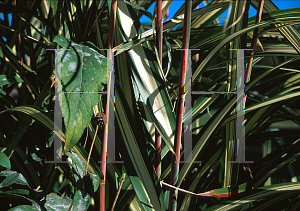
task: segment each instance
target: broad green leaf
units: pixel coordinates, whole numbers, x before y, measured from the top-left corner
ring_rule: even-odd
[[[61,197],[54,193],[50,193],[50,194],[46,196],[46,201],[45,205],[44,205],[47,210],[52,211],[64,211],[69,210],[69,208],[73,200],[67,197]]]
[[[5,75],[0,75],[0,86],[1,86],[17,82],[23,82],[23,80],[19,77],[16,76],[12,77],[8,77]]]
[[[100,94],[103,90],[103,86],[102,83],[106,83],[107,77],[107,59],[96,50],[96,47],[91,44],[77,44],[64,38],[59,35],[53,40],[63,47],[63,49],[69,49],[63,52],[61,57],[62,66],[61,77],[63,94],[62,95],[62,112],[66,128],[65,136],[66,138],[66,142],[64,148],[65,152],[69,151],[78,141],[82,135],[93,114],[93,106],[97,104],[100,100]],[[60,76],[60,71],[56,73]]]
[[[85,165],[83,161],[81,160],[77,154],[71,151],[72,152],[67,152],[66,155],[72,159],[72,166],[73,168],[80,177],[81,178],[83,178],[85,171]]]
[[[6,153],[0,152],[0,165],[5,167],[9,169],[11,168],[11,164],[9,158],[4,154]]]
[[[76,144],[74,148],[72,150],[72,154],[75,155],[76,153],[76,156],[74,156],[76,162],[82,166],[82,169],[84,169],[83,173],[84,173],[88,156],[88,154],[84,148],[81,145],[77,144]],[[96,174],[102,179],[103,179],[103,175],[99,167],[95,161],[91,158],[90,159],[88,167],[88,171],[92,173]],[[81,172],[82,170],[78,167],[77,171]],[[82,163],[83,162],[85,163]]]
[[[71,210],[74,211],[86,211],[88,209],[90,202],[90,196],[86,193],[80,190],[76,191],[73,201],[74,201],[74,202],[73,206]]]
[[[9,186],[14,183],[16,183],[17,180],[19,176],[19,173],[16,173],[12,174],[8,176],[1,182],[0,187],[5,187]]]
[[[13,183],[19,184],[21,185],[25,185],[30,188],[30,187],[27,181],[23,175],[22,174],[15,171],[7,170],[5,170],[0,172],[0,176],[10,177],[11,175],[15,175],[12,177],[11,176],[11,180],[15,177],[16,177],[17,174],[17,176],[16,181],[15,179]],[[0,186],[2,186],[3,180],[1,184]]]
[[[89,174],[93,184],[94,191],[97,191],[98,187],[99,187],[100,179],[98,175],[91,173]]]
[[[16,207],[14,207],[8,210],[9,211],[36,211],[38,210],[34,207],[29,205],[20,205]]]

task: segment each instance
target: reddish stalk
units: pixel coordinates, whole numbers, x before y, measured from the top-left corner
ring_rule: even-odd
[[[71,210],[74,204],[74,200],[73,200],[68,210],[68,211],[72,211]]]
[[[103,140],[102,157],[101,170],[103,174],[104,178],[102,182],[101,180],[100,187],[100,211],[105,211],[105,189],[106,169],[106,160],[108,131],[108,120],[105,124],[104,136]],[[112,0],[111,5],[111,10],[109,23],[108,42],[108,49],[112,49],[113,47],[113,41],[115,24],[116,16],[116,10],[117,2],[116,0]],[[110,83],[110,76],[108,79],[107,95],[106,114],[107,121],[108,119],[108,109],[110,101],[110,90],[109,86],[113,86],[115,85]],[[112,60],[113,58],[112,51],[108,50],[107,58]]]
[[[163,29],[162,18],[162,11],[161,4],[162,0],[156,0],[157,4],[157,10],[156,23],[157,21],[156,28],[156,44],[158,52],[159,62],[161,63],[158,65],[162,65],[162,33]],[[156,150],[157,168],[157,172],[158,178],[160,178],[161,170],[161,136],[158,131],[159,130],[155,129],[155,136]]]
[[[258,27],[254,29],[253,33],[253,37],[251,47],[252,51],[251,49],[250,56],[252,57],[249,57],[248,62],[247,70],[246,74],[245,83],[249,82],[250,80],[250,72],[252,64],[253,59],[252,55],[253,56],[255,51],[255,47],[257,43],[258,33]],[[260,23],[263,9],[264,1],[265,0],[259,0],[257,12],[256,17],[255,24]]]
[[[156,168],[158,178],[160,178],[161,172],[161,136],[158,130],[156,128],[155,130],[155,136],[156,152],[157,166],[157,170]]]
[[[179,169],[180,153],[181,140],[182,128],[183,112],[184,108],[185,86],[185,76],[187,64],[186,62],[188,58],[188,50],[182,50],[181,59],[181,68],[179,86],[178,102],[177,104],[176,119],[175,142],[175,161],[174,158],[174,154],[172,154],[172,161],[170,183],[171,186],[175,186],[176,181],[178,176]],[[192,2],[191,0],[185,0],[184,26],[183,29],[183,44],[182,49],[189,49],[189,30],[190,14],[191,10]],[[169,211],[175,211],[177,206],[177,197],[174,189],[170,189],[169,207]]]

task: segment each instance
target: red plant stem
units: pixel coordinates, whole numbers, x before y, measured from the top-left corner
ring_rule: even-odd
[[[183,112],[184,108],[185,86],[185,78],[186,68],[188,56],[188,50],[182,50],[181,61],[181,68],[179,86],[178,102],[177,104],[176,119],[175,142],[175,162],[174,160],[174,156],[172,153],[172,161],[171,172],[170,185],[175,186],[175,182],[177,179],[179,170],[180,152],[181,140],[182,128]],[[189,18],[192,4],[192,0],[185,0],[184,26],[183,29],[183,44],[182,49],[189,49]],[[175,211],[177,206],[177,202],[174,189],[170,189],[169,207],[169,211]]]
[[[158,130],[156,128],[155,130],[155,135],[156,151],[157,166],[157,170],[156,168],[158,178],[160,178],[161,172],[161,136]]]
[[[161,11],[162,13],[161,5],[161,1],[163,0],[157,0],[157,13],[156,20],[157,24],[156,27],[156,44],[158,52],[159,59],[160,64],[158,65],[162,65],[162,35],[163,27],[162,20],[162,16]],[[157,168],[157,172],[158,178],[160,178],[161,170],[161,136],[157,129],[155,129],[155,136],[156,150]]]
[[[258,33],[258,27],[254,29],[253,33],[253,37],[251,47],[252,51],[251,49],[250,56],[252,57],[249,57],[248,62],[247,70],[245,79],[245,83],[249,82],[250,80],[250,70],[252,65],[251,64],[253,60],[253,58],[252,56],[254,55],[255,47],[257,43]],[[260,23],[261,18],[263,9],[264,1],[265,0],[259,0],[257,12],[255,23]]]
[[[106,157],[107,151],[108,125],[108,121],[107,121],[105,125],[104,136],[103,140],[102,157],[101,169],[104,178],[102,182],[101,180],[100,187],[100,211],[105,211],[105,189],[106,169]],[[111,5],[111,10],[109,23],[108,42],[108,49],[112,49],[113,47],[113,41],[115,24],[116,16],[116,10],[117,2],[116,0],[112,0]],[[108,118],[108,109],[110,101],[109,97],[110,95],[110,89],[111,88],[107,87],[107,96],[106,113],[107,120]],[[113,56],[112,51],[108,50],[107,58],[112,60]],[[115,85],[110,83],[110,76],[108,79],[108,86],[113,86]]]
[[[74,203],[74,200],[73,200],[68,210],[69,211],[71,211],[72,208]]]

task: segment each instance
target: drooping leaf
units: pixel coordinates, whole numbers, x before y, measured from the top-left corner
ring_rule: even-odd
[[[0,165],[5,167],[9,169],[11,168],[11,164],[9,158],[4,154],[6,153],[0,152]]]
[[[56,194],[52,193],[50,193],[50,194],[46,196],[46,201],[45,205],[44,205],[47,210],[52,211],[64,211],[69,210],[69,208],[73,200],[67,197],[61,197]]]
[[[30,188],[30,187],[27,181],[23,175],[22,174],[15,171],[7,170],[5,170],[0,172],[0,176],[10,177],[11,178],[7,180],[7,182],[12,181],[13,181],[13,183],[19,184],[21,185],[25,185]],[[6,185],[3,184],[4,181],[4,179],[0,185],[1,186],[7,186],[8,183],[5,183]],[[17,177],[16,178],[16,179],[13,178]]]
[[[9,186],[14,183],[16,183],[17,180],[19,176],[19,173],[16,173],[12,174],[8,176],[1,182],[0,187],[5,187]]]
[[[90,202],[90,196],[86,193],[83,191],[80,190],[76,191],[73,201],[74,201],[74,202],[73,206],[71,210],[74,211],[86,211],[88,209]]]
[[[85,164],[83,162],[76,153],[72,152],[68,152],[66,155],[71,158],[72,162],[72,166],[73,168],[76,172],[80,178],[83,178],[85,170]]]
[[[85,163],[82,165],[85,170],[85,164],[87,162],[88,154],[83,148],[83,147],[78,144],[76,144],[74,149],[73,149],[75,153],[74,154],[78,155],[79,159]],[[89,162],[88,169],[89,172],[96,174],[102,179],[103,179],[103,175],[99,167],[95,161],[91,158]]]
[[[91,173],[89,174],[93,184],[94,191],[97,191],[98,187],[99,187],[100,179],[98,175]]]
[[[63,94],[62,95],[62,112],[66,128],[65,136],[66,138],[66,142],[64,148],[65,152],[69,151],[78,141],[82,135],[87,125],[91,120],[93,113],[92,107],[100,101],[100,95],[103,91],[103,87],[102,83],[106,83],[107,77],[107,59],[97,51],[96,47],[89,43],[87,44],[78,44],[68,40],[59,35],[53,40],[63,47],[63,49],[69,49],[62,53],[61,61],[62,65],[61,64],[62,72],[57,71],[56,74],[61,75],[62,87]]]

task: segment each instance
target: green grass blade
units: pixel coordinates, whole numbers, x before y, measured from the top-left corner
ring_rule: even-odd
[[[172,111],[172,107],[168,92],[160,75],[157,62],[153,53],[148,43],[145,43],[141,46],[137,46],[128,51],[128,56],[133,75],[134,78],[137,84],[143,100],[152,119],[157,128],[170,150],[173,151],[175,122],[175,116]],[[128,19],[128,17],[134,18],[134,14],[129,6],[122,1],[118,2],[118,13],[120,28],[124,41],[128,41],[132,38],[140,33],[141,28],[136,28],[136,23],[134,23],[132,19]]]
[[[162,193],[159,197],[156,192],[156,188],[154,184],[151,176],[147,168],[141,152],[137,143],[138,143],[139,139],[137,139],[140,135],[136,133],[138,131],[133,130],[135,123],[129,108],[128,110],[128,105],[124,104],[127,101],[124,99],[124,95],[119,86],[116,83],[116,119],[120,126],[121,133],[125,142],[126,147],[130,157],[130,159],[136,172],[141,185],[143,186],[143,189],[138,189],[134,191],[140,191],[145,193],[148,199],[147,201],[149,206],[151,206],[153,210],[165,210],[164,205],[162,198]]]

